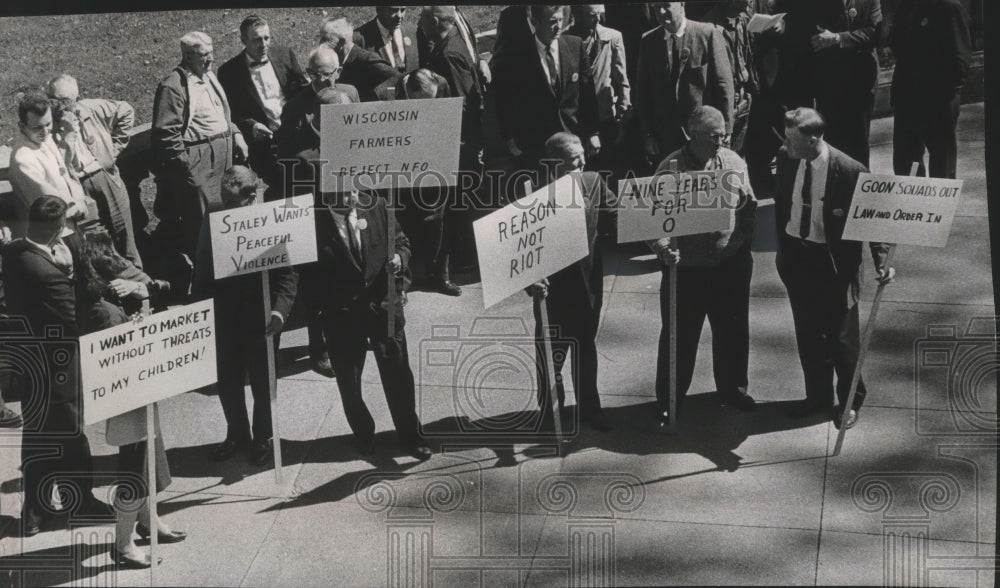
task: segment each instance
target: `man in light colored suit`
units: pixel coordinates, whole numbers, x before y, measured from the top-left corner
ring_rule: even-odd
[[[852,407],[844,407],[858,358],[860,346],[858,302],[861,280],[862,242],[844,240],[842,236],[859,174],[868,171],[866,167],[824,141],[825,120],[815,109],[799,108],[786,113],[784,146],[778,154],[775,211],[778,245],[776,264],[779,275],[787,290],[793,316],[799,355],[805,379],[806,398],[789,413],[794,418],[824,412],[831,407],[836,373],[836,394],[841,404],[833,413],[835,425],[850,428],[855,424],[867,390],[860,378]],[[889,244],[872,242],[870,246],[878,281],[885,284],[893,279],[895,271],[885,267]]]
[[[167,222],[175,226],[179,245],[183,253],[193,260],[203,216],[209,204],[221,204],[221,185],[223,173],[233,164],[234,154],[240,159],[246,159],[248,149],[242,133],[232,121],[227,95],[211,70],[214,59],[213,40],[203,32],[190,32],[180,39],[182,62],[159,83],[154,100],[151,137],[157,188],[154,211],[162,223]]]
[[[727,135],[732,133],[733,123],[734,87],[732,71],[724,39],[721,32],[711,24],[687,20],[683,2],[664,2],[652,5],[661,26],[646,33],[641,40],[635,90],[632,96],[645,138],[644,143],[646,154],[652,162],[657,163],[666,155],[682,147],[687,142],[681,127],[694,108],[703,104],[712,106],[721,111],[725,119]]]
[[[405,31],[402,25],[407,10],[407,6],[377,6],[375,18],[357,28],[354,32],[354,43],[358,46],[377,54],[384,60],[388,62],[401,74],[413,71],[418,68],[418,51],[411,34]]]
[[[18,105],[19,131],[13,143],[10,164],[10,180],[15,197],[15,225],[11,228],[15,237],[22,237],[26,234],[28,212],[33,202],[43,196],[57,196],[67,205],[66,216],[71,224],[88,217],[95,218],[96,209],[90,212],[83,187],[67,166],[63,154],[53,140],[53,115],[49,99],[43,92],[30,92],[21,97]]]

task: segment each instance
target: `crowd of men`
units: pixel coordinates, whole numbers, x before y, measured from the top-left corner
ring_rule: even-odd
[[[36,334],[59,324],[68,338],[83,333],[78,280],[72,278],[89,234],[107,234],[123,261],[103,295],[112,304],[143,296],[154,284],[176,304],[214,296],[217,310],[218,390],[228,428],[212,457],[225,461],[241,450],[264,466],[272,453],[265,337],[278,336],[297,297],[303,309],[313,369],[336,379],[345,416],[363,456],[375,452],[374,420],[362,399],[362,369],[369,349],[375,357],[401,447],[421,461],[432,455],[420,435],[402,306],[413,282],[411,260],[422,266],[426,289],[454,297],[462,290],[450,279],[472,217],[459,206],[465,196],[455,190],[402,191],[400,224],[390,223],[385,195],[319,192],[321,105],[462,96],[460,173],[482,178],[486,170],[503,167],[509,176],[529,178],[534,189],[576,171],[586,194],[589,256],[527,289],[546,306],[552,324],[573,344],[570,359],[581,420],[598,431],[610,431],[597,386],[597,335],[603,280],[600,241],[616,201],[612,188],[626,173],[637,176],[698,170],[738,170],[742,178],[730,230],[648,243],[662,263],[662,332],[656,371],[657,419],[669,420],[670,360],[676,354],[678,413],[693,374],[698,340],[706,316],[713,331],[713,366],[720,400],[753,411],[755,402],[748,392],[750,252],[758,198],[774,198],[778,230],[777,268],[791,304],[806,396],[791,413],[793,417],[829,413],[838,427],[854,426],[866,394],[861,382],[852,406],[844,406],[859,352],[858,304],[863,246],[841,238],[857,175],[869,169],[869,130],[878,70],[875,47],[887,38],[897,58],[892,91],[896,119],[893,162],[897,175],[928,154],[930,176],[954,178],[959,98],[970,63],[968,18],[959,0],[901,0],[890,31],[883,30],[879,0],[719,0],[615,5],[512,5],[500,11],[494,48],[488,61],[481,58],[474,29],[456,6],[378,6],[373,19],[356,28],[343,16],[318,21],[318,44],[304,58],[275,43],[266,19],[251,14],[239,26],[243,50],[214,70],[213,39],[200,31],[180,37],[181,62],[158,83],[154,99],[151,137],[157,225],[150,235],[115,161],[135,123],[132,108],[122,101],[80,97],[76,79],[57,74],[40,90],[28,90],[19,98],[19,129],[9,167],[15,211],[5,224],[2,250],[7,314],[25,316]],[[317,263],[271,273],[272,315],[262,322],[263,303],[245,292],[261,290],[258,274],[213,282],[206,214],[299,193],[316,194]],[[50,415],[25,415],[36,434],[67,430],[80,417],[79,389],[49,399]],[[538,361],[540,405],[556,393],[560,405],[565,401],[561,376],[552,378],[544,361]],[[677,265],[677,349],[672,349],[667,326],[672,265]],[[894,278],[885,263],[887,245],[871,243],[877,279],[885,284]],[[524,193],[523,182],[504,183],[488,196],[499,205]],[[747,27],[754,13],[787,13],[760,33]],[[70,460],[89,451],[84,435],[53,460]],[[487,144],[486,122],[495,116],[499,134],[496,148]],[[254,405],[252,419],[248,415],[242,384],[249,373]],[[555,341],[558,375],[571,345]],[[3,426],[20,426],[22,418],[3,407]],[[37,469],[25,467],[26,490]],[[65,211],[61,223],[52,219],[53,210]]]

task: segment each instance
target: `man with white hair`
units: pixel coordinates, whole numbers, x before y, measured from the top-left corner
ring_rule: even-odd
[[[399,72],[377,54],[354,44],[354,26],[345,18],[326,18],[320,29],[320,43],[327,43],[337,52],[342,68],[340,78],[343,83],[356,87],[362,101],[376,101],[378,98],[374,89],[388,80],[400,76]]]
[[[712,330],[713,367],[716,389],[722,402],[744,411],[755,410],[755,402],[748,392],[749,324],[749,299],[753,262],[751,246],[756,223],[756,201],[748,180],[746,163],[733,151],[722,146],[727,134],[726,121],[721,111],[711,106],[694,107],[687,119],[685,130],[690,139],[684,147],[669,154],[655,171],[657,175],[664,173],[713,170],[729,170],[736,172],[735,193],[726,195],[717,205],[731,207],[731,230],[660,239],[649,243],[662,262],[660,298],[661,319],[664,324],[660,335],[656,377],[656,391],[661,423],[669,422],[669,353],[675,352],[677,360],[676,393],[678,413],[692,380],[701,331],[707,316]],[[669,265],[678,265],[676,290],[677,308],[676,351],[671,350],[667,325],[669,314]]]
[[[193,259],[203,216],[208,205],[220,202],[222,175],[233,163],[234,155],[244,160],[248,152],[247,145],[240,131],[232,121],[226,94],[211,70],[214,59],[212,38],[201,32],[190,32],[180,39],[182,62],[158,84],[154,100],[151,137],[157,188],[154,211],[161,223],[174,225],[182,252]]]
[[[126,102],[103,99],[80,99],[77,80],[71,76],[63,74],[50,79],[47,88],[48,96],[59,103],[54,113],[57,120],[56,142],[64,151],[67,164],[79,180],[86,194],[96,201],[100,220],[107,229],[117,251],[140,269],[142,263],[136,244],[129,194],[116,166],[116,159],[128,143],[134,122],[134,109]]]

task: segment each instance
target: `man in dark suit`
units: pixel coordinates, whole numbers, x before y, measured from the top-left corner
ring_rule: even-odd
[[[869,133],[878,68],[875,48],[881,31],[882,15],[880,0],[814,0],[807,2],[780,0],[775,7],[775,12],[786,12],[785,42],[781,56],[781,61],[788,61],[791,66],[783,83],[798,87],[807,106],[814,98],[816,107],[827,121],[827,142],[866,166],[869,162]],[[801,105],[802,99],[788,105]]]
[[[891,94],[894,111],[894,140],[893,165],[896,174],[906,175],[914,161],[921,164],[919,175],[925,175],[924,152],[928,153],[930,177],[955,179],[956,175],[957,153],[956,126],[960,110],[961,94],[969,68],[971,44],[968,17],[962,2],[958,0],[905,0],[898,5],[889,39],[896,58]]]
[[[733,131],[734,83],[725,40],[720,30],[710,24],[687,20],[683,2],[663,2],[653,6],[661,26],[646,33],[641,40],[633,100],[644,136],[644,145],[647,156],[655,166],[665,155],[682,147],[687,142],[681,127],[694,108],[703,104],[713,106],[725,116],[727,136]]]
[[[475,56],[480,81],[481,85],[479,89],[481,95],[485,95],[487,87],[492,82],[492,73],[486,60],[480,58],[477,37],[468,20],[458,6],[455,6],[455,24],[460,36],[467,47],[470,54]],[[419,61],[420,67],[427,67],[427,59],[434,47],[435,39],[427,37],[422,28],[418,27],[416,36]],[[494,52],[496,47],[494,43]]]
[[[77,514],[109,514],[108,508],[93,497],[92,457],[88,439],[83,430],[81,384],[79,374],[75,287],[74,282],[74,256],[61,237],[66,224],[67,204],[57,196],[41,196],[29,207],[27,236],[9,245],[3,252],[3,276],[8,286],[6,293],[10,315],[26,317],[34,337],[44,341],[39,345],[30,344],[46,355],[42,360],[50,369],[50,379],[27,391],[31,396],[24,398],[22,453],[23,490],[22,531],[26,537],[37,534],[43,521],[53,509],[50,503],[53,483],[69,483],[81,497]],[[52,328],[60,334],[53,339]]]
[[[556,336],[551,339],[556,386],[556,391],[551,390],[542,340],[541,318],[536,307],[536,359],[538,386],[538,401],[542,411],[543,425],[551,420],[551,394],[556,392],[559,406],[563,406],[565,396],[562,373],[567,354],[571,355],[571,373],[580,419],[598,431],[607,432],[613,427],[602,410],[597,383],[598,356],[596,344],[603,294],[603,265],[598,236],[599,215],[605,214],[614,198],[597,172],[584,171],[585,151],[578,137],[567,132],[558,132],[545,142],[546,157],[558,162],[546,185],[569,173],[576,173],[585,202],[588,255],[577,262],[528,287],[528,295],[544,298],[551,328],[556,329]]]
[[[544,143],[555,132],[566,131],[581,137],[588,155],[594,155],[601,149],[597,121],[597,106],[589,58],[579,38],[561,35],[564,11],[559,5],[533,5],[528,9],[535,36],[519,45],[511,44],[503,50],[510,55],[496,64],[494,82],[500,131],[508,150],[519,161],[521,169],[542,171],[541,160],[544,156]]]
[[[249,146],[249,165],[271,189],[272,196],[280,197],[280,170],[277,166],[274,137],[280,126],[280,118],[284,105],[308,84],[292,49],[273,45],[268,22],[256,15],[250,15],[241,22],[240,29],[244,50],[219,67],[218,78],[229,99],[232,120],[236,123],[244,136],[251,139]]]
[[[323,286],[309,289],[308,295],[315,297],[313,304],[322,309],[324,329],[346,418],[354,434],[359,452],[367,457],[374,453],[375,424],[362,396],[362,375],[367,349],[372,349],[379,371],[385,395],[400,444],[407,453],[420,460],[427,460],[432,452],[420,436],[420,426],[415,407],[415,384],[408,357],[403,308],[410,250],[407,238],[397,224],[393,241],[396,249],[389,251],[387,243],[388,215],[384,199],[365,193],[361,202],[351,193],[323,194],[327,205],[316,210],[318,262],[301,267],[303,277]],[[396,305],[390,310],[387,293],[390,278],[397,291]],[[388,312],[395,313],[395,333],[388,333]]]
[[[778,155],[775,210],[778,245],[776,264],[779,275],[787,290],[792,311],[800,360],[805,378],[806,398],[789,413],[794,418],[830,410],[836,373],[836,394],[841,405],[834,410],[834,424],[848,428],[855,424],[866,395],[864,383],[860,378],[852,407],[845,407],[860,348],[858,302],[861,280],[862,242],[841,239],[859,174],[868,169],[824,141],[825,121],[816,110],[800,107],[785,114],[785,143]],[[884,266],[890,245],[872,242],[870,246],[879,283],[889,283],[896,272]]]
[[[379,55],[380,58],[389,63],[401,74],[418,69],[418,51],[411,35],[403,30],[402,23],[407,10],[407,6],[376,6],[376,17],[354,30],[354,41],[355,45]]]
[[[346,18],[327,19],[323,24],[320,33],[320,43],[327,43],[337,51],[342,69],[340,77],[341,82],[356,87],[362,101],[374,101],[378,99],[374,89],[389,79],[397,77],[401,74],[376,53],[363,48],[355,44],[353,26]]]
[[[272,419],[270,397],[269,369],[267,363],[266,337],[275,337],[274,348],[279,348],[278,335],[285,324],[296,296],[297,274],[293,267],[276,268],[269,271],[271,306],[270,316],[262,320],[264,313],[261,271],[215,280],[209,219],[206,214],[199,243],[193,288],[194,299],[215,298],[216,344],[219,370],[217,388],[227,425],[227,436],[214,450],[212,456],[215,461],[226,461],[239,450],[249,450],[251,463],[260,466],[265,465],[272,454]],[[251,169],[235,165],[223,175],[222,209],[230,209],[254,204],[259,183]],[[252,429],[247,413],[244,385],[248,375],[254,404]]]

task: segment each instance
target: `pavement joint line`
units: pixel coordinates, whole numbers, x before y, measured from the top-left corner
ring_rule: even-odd
[[[274,528],[284,508],[284,502],[279,502],[277,511],[274,514],[271,524],[262,536],[259,544],[253,555],[250,559],[246,570],[237,586],[245,586],[248,577],[255,563]]]
[[[828,481],[829,465],[829,454],[824,461],[824,467],[822,489],[820,508],[820,515],[819,528],[817,533],[816,554],[814,569],[814,585],[818,585],[818,572],[822,543],[823,523],[825,511],[825,499]],[[828,455],[830,451],[830,438],[832,427],[827,425],[827,436],[826,445]]]

